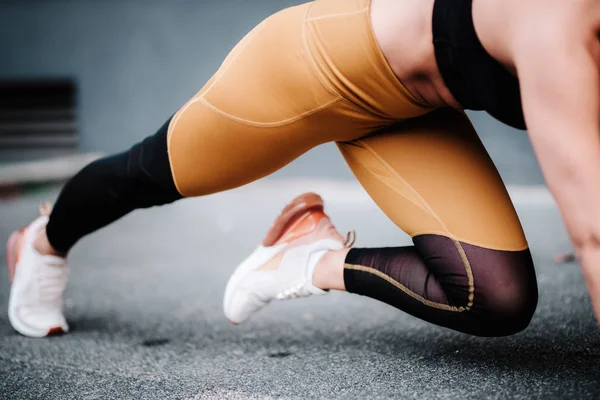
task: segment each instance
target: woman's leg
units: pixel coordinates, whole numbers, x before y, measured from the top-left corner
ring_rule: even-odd
[[[388,65],[378,46],[370,25],[369,0],[328,0],[308,3],[285,9],[268,18],[251,31],[230,53],[214,76],[157,134],[127,152],[95,162],[83,170],[65,186],[46,225],[46,217],[40,218],[25,231],[15,232],[9,242],[9,268],[23,271],[28,270],[59,271],[50,264],[64,261],[42,255],[65,255],[80,238],[114,221],[132,210],[170,203],[183,197],[200,196],[238,187],[270,174],[310,149],[323,143],[356,139],[392,122],[425,114],[431,110],[419,104],[402,85]],[[9,306],[15,310],[31,298],[37,298],[26,281],[34,274],[16,273]],[[67,275],[61,275],[53,295],[53,310],[63,328],[61,300]],[[51,324],[45,322],[35,333],[43,336]],[[43,318],[47,304],[33,304]],[[27,251],[29,255],[18,258],[21,251]],[[36,253],[29,242],[35,242]]]
[[[134,210],[167,204],[182,198],[173,181],[169,161],[167,146],[167,134],[170,118],[158,131],[155,135],[148,137],[127,151],[92,162],[75,175],[63,188],[50,215],[46,229],[41,231],[35,246],[38,251],[45,254],[65,255],[80,238],[111,223]]]
[[[370,27],[369,0],[350,2],[343,0],[329,0],[304,4],[282,10],[259,24],[238,43],[206,85],[191,99],[154,135],[126,152],[97,161],[84,169],[65,186],[50,217],[46,235],[42,231],[35,246],[44,254],[65,254],[81,237],[109,224],[132,210],[170,203],[183,197],[200,196],[234,188],[261,178],[277,170],[312,148],[326,142],[355,139],[395,120],[424,114],[430,110],[417,104],[391,71],[378,47]],[[361,59],[362,63],[347,61]]]
[[[166,204],[184,197],[200,196],[235,188],[266,176],[284,166],[310,149],[322,143],[359,137],[386,121],[347,101],[325,81],[306,46],[305,39],[306,19],[312,3],[285,9],[266,19],[245,36],[232,50],[219,69],[197,94],[184,105],[157,133],[125,152],[99,160],[86,167],[65,186],[55,205],[47,227],[47,236],[41,231],[36,246],[43,254],[65,254],[80,238],[114,221],[133,210]],[[359,84],[365,85],[377,80],[382,85],[395,78],[393,74],[383,75],[375,69],[376,78],[368,77],[369,71],[353,71],[362,78]],[[369,52],[339,46],[336,57],[351,52],[357,57],[374,58],[375,45]],[[409,100],[405,99],[406,107],[423,112]],[[359,35],[369,44],[365,35],[348,28],[349,34]],[[354,18],[356,6],[344,11]],[[393,99],[405,96],[399,93]],[[366,18],[366,12],[358,17]]]
[[[159,132],[126,152],[97,161],[86,167],[66,185],[49,217],[44,215],[22,230],[13,233],[8,243],[9,272],[14,276],[9,307],[13,327],[28,336],[44,336],[55,329],[64,331],[68,329],[62,313],[62,297],[67,277],[64,257],[75,243],[84,236],[107,225],[133,210],[170,203],[183,197],[200,196],[238,187],[270,174],[310,149],[322,143],[359,138],[393,120],[421,115],[430,110],[416,103],[395,77],[378,48],[369,26],[368,0],[353,2],[331,0],[304,4],[283,10],[268,18],[251,31],[232,51],[212,78]],[[53,278],[41,286],[35,286],[43,275]],[[51,297],[39,296],[39,292],[51,287]]]
[[[403,230],[413,237],[414,246],[410,247],[341,250],[327,255],[316,268],[314,282],[322,281],[321,288],[343,289],[380,300],[427,321],[462,332],[482,336],[499,336],[517,333],[528,325],[536,308],[538,293],[533,263],[520,223],[502,180],[467,117],[453,110],[439,110],[427,116],[403,123],[381,134],[338,145],[357,178],[384,212]]]

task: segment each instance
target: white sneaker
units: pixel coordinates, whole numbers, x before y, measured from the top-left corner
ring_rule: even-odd
[[[324,211],[321,197],[313,193],[306,193],[296,198],[282,211],[260,246],[243,262],[239,265],[228,281],[224,298],[224,313],[231,323],[238,324],[244,322],[274,299],[282,300],[309,296],[315,294],[322,295],[328,292],[313,286],[312,278],[315,267],[323,255],[330,250],[340,250],[353,244],[348,244],[351,234],[345,240],[337,231]]]
[[[41,216],[26,227],[13,233],[7,243],[6,251],[11,288],[8,311],[10,322],[14,329],[25,336],[34,337],[41,337],[68,332],[68,326],[63,314],[63,295],[66,285],[68,274],[68,267],[65,258],[53,256],[42,256],[32,246],[38,231],[44,228],[48,220],[49,209],[42,207]]]

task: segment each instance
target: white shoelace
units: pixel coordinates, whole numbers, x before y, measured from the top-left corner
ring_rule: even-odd
[[[286,289],[275,296],[279,300],[284,300],[291,299],[308,296],[312,293],[306,289],[304,284],[299,284],[291,288]]]
[[[352,230],[347,232],[345,241],[344,242],[344,247],[348,248],[353,246],[356,240],[356,234],[355,230]]]

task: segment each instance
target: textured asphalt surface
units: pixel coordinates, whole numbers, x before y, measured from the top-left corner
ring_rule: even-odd
[[[222,315],[222,297],[227,278],[237,264],[258,244],[271,222],[288,200],[306,189],[320,190],[327,202],[327,209],[339,230],[357,229],[359,246],[407,245],[408,239],[387,220],[356,183],[298,181],[279,184],[265,180],[237,190],[151,210],[138,211],[81,241],[71,255],[72,272],[67,292],[67,316],[73,331],[66,336],[32,340],[16,334],[9,325],[6,311],[9,292],[7,273],[0,273],[0,399],[352,399],[456,399],[596,399],[600,398],[600,330],[595,323],[578,264],[555,264],[554,253],[571,250],[565,230],[553,203],[539,190],[518,189],[513,194],[535,258],[540,292],[539,306],[529,329],[515,336],[495,339],[471,337],[425,323],[372,299],[338,292],[326,296],[275,303],[240,327],[230,325]],[[18,199],[0,201],[0,238],[5,241],[11,230],[30,221],[40,200],[53,200],[57,191],[40,191]]]

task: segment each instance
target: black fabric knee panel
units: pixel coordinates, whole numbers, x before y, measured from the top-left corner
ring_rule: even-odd
[[[510,251],[495,250],[460,242],[473,276],[473,299],[471,308],[463,316],[478,325],[478,334],[482,336],[503,336],[513,334],[523,330],[529,325],[537,306],[538,298],[538,290],[534,266],[530,250]],[[434,235],[423,235],[413,239],[420,254],[425,254],[426,263],[432,268],[432,263],[439,264],[433,268],[436,272],[436,276],[447,297],[449,303],[458,306],[466,306],[469,302],[469,280],[466,267],[456,247],[456,243],[450,238]]]
[[[378,299],[426,321],[465,333],[480,336],[504,336],[516,333],[528,326],[537,305],[538,294],[535,273],[529,249],[518,251],[502,251],[484,248],[455,241],[447,237],[438,235],[423,235],[412,238],[416,246],[360,249],[354,247],[345,258],[344,280],[347,291]]]
[[[530,323],[538,304],[538,288],[533,261],[529,249],[518,251],[506,251],[492,250],[470,245],[464,245],[465,252],[472,264],[473,273],[475,278],[476,295],[479,295],[474,305],[473,311],[482,322],[482,330],[486,336],[504,336],[517,333],[525,329]]]

